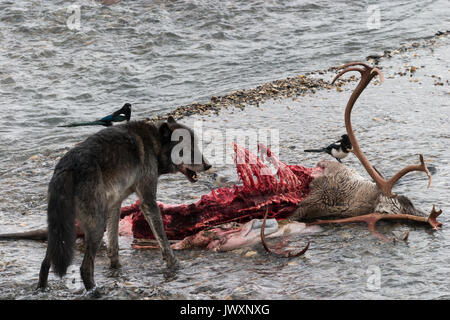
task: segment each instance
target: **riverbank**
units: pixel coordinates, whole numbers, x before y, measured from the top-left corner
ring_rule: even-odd
[[[242,109],[249,105],[253,105],[257,107],[261,104],[270,99],[284,99],[288,98],[297,99],[308,94],[313,94],[320,89],[326,89],[330,90],[334,88],[339,91],[342,91],[341,85],[358,80],[355,75],[338,80],[336,85],[331,85],[329,80],[322,78],[337,70],[338,66],[332,66],[327,69],[319,70],[297,75],[297,76],[265,83],[255,88],[236,90],[224,96],[213,96],[208,103],[199,103],[195,102],[190,104],[177,107],[172,111],[164,115],[159,115],[148,119],[151,120],[160,120],[172,116],[178,119],[195,114],[200,114],[202,115],[212,113],[217,114],[223,109],[234,107]],[[399,55],[413,52],[420,48],[433,48],[439,40],[448,37],[450,31],[439,31],[428,39],[423,39],[422,41],[404,45],[396,49],[390,50],[386,50],[381,54],[374,54],[366,57],[364,62],[377,66],[388,59]],[[418,68],[412,65],[412,67],[397,74],[401,76],[412,75]]]

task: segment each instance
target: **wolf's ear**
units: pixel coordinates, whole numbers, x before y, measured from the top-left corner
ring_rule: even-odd
[[[163,143],[170,142],[171,140],[172,131],[168,123],[167,122],[163,122],[165,123],[162,123],[159,129],[159,132]]]
[[[174,116],[169,116],[167,120],[167,122],[172,124],[177,122],[176,121],[173,117]]]

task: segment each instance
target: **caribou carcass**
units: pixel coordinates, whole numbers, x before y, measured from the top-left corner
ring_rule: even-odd
[[[417,209],[407,197],[393,193],[392,189],[398,180],[408,173],[414,171],[421,171],[426,173],[428,177],[428,188],[431,183],[431,176],[421,153],[419,156],[420,164],[405,167],[389,179],[385,179],[370,163],[361,149],[353,131],[351,120],[351,112],[356,101],[362,92],[377,74],[380,78],[380,83],[383,83],[383,75],[379,69],[373,68],[362,62],[353,62],[340,67],[342,71],[334,78],[333,83],[344,74],[351,71],[358,71],[361,75],[361,79],[351,96],[345,110],[345,126],[352,145],[352,151],[364,167],[374,182],[364,179],[354,170],[334,161],[322,161],[317,164],[323,169],[319,175],[314,178],[310,185],[310,194],[298,207],[290,219],[295,220],[314,219],[329,216],[347,217],[347,219],[320,221],[311,224],[359,222],[367,222],[371,231],[375,233],[381,239],[386,240],[387,238],[375,232],[374,226],[378,220],[383,219],[409,220],[427,222],[435,229],[439,229],[442,224],[435,219],[443,212],[435,210],[434,206],[429,214]]]

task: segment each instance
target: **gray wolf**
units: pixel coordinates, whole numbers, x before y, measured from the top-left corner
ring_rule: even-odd
[[[65,154],[56,166],[48,188],[48,247],[40,269],[38,289],[46,288],[50,265],[61,278],[65,273],[72,260],[76,235],[75,228],[76,219],[85,235],[85,252],[80,271],[85,288],[89,291],[95,288],[94,275],[94,260],[105,230],[107,230],[107,250],[112,269],[120,267],[118,252],[118,226],[122,201],[134,192],[140,197],[142,210],[161,249],[162,256],[170,270],[177,270],[178,262],[171,249],[165,233],[159,209],[156,200],[157,183],[159,175],[179,172],[183,173],[190,182],[197,181],[197,173],[208,170],[211,166],[201,155],[192,130],[169,117],[167,122],[155,123],[143,121],[133,122],[104,129],[91,136]],[[172,142],[175,132],[188,133],[179,135],[179,139]],[[182,161],[174,158],[182,155]],[[178,154],[172,154],[178,149]]]

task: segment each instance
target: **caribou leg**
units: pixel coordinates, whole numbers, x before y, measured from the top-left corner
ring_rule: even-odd
[[[413,215],[405,214],[391,214],[373,213],[360,216],[341,219],[331,220],[320,220],[307,224],[310,225],[315,225],[335,223],[347,223],[364,222],[368,224],[368,229],[378,238],[383,241],[399,240],[395,238],[391,239],[377,232],[375,227],[377,222],[380,220],[406,220],[420,222],[429,224],[433,229],[438,230],[442,225],[442,223],[438,222],[437,218],[442,212],[442,210],[436,210],[434,205],[428,217],[421,217]],[[403,241],[407,239],[409,235],[409,230],[403,238]]]
[[[376,213],[373,213],[360,216],[341,219],[331,220],[319,220],[315,222],[309,223],[308,225],[334,224],[343,223],[350,223],[363,222],[367,223],[369,231],[382,241],[387,242],[393,240],[389,238],[376,231],[375,225],[379,220],[383,219],[382,214]]]

